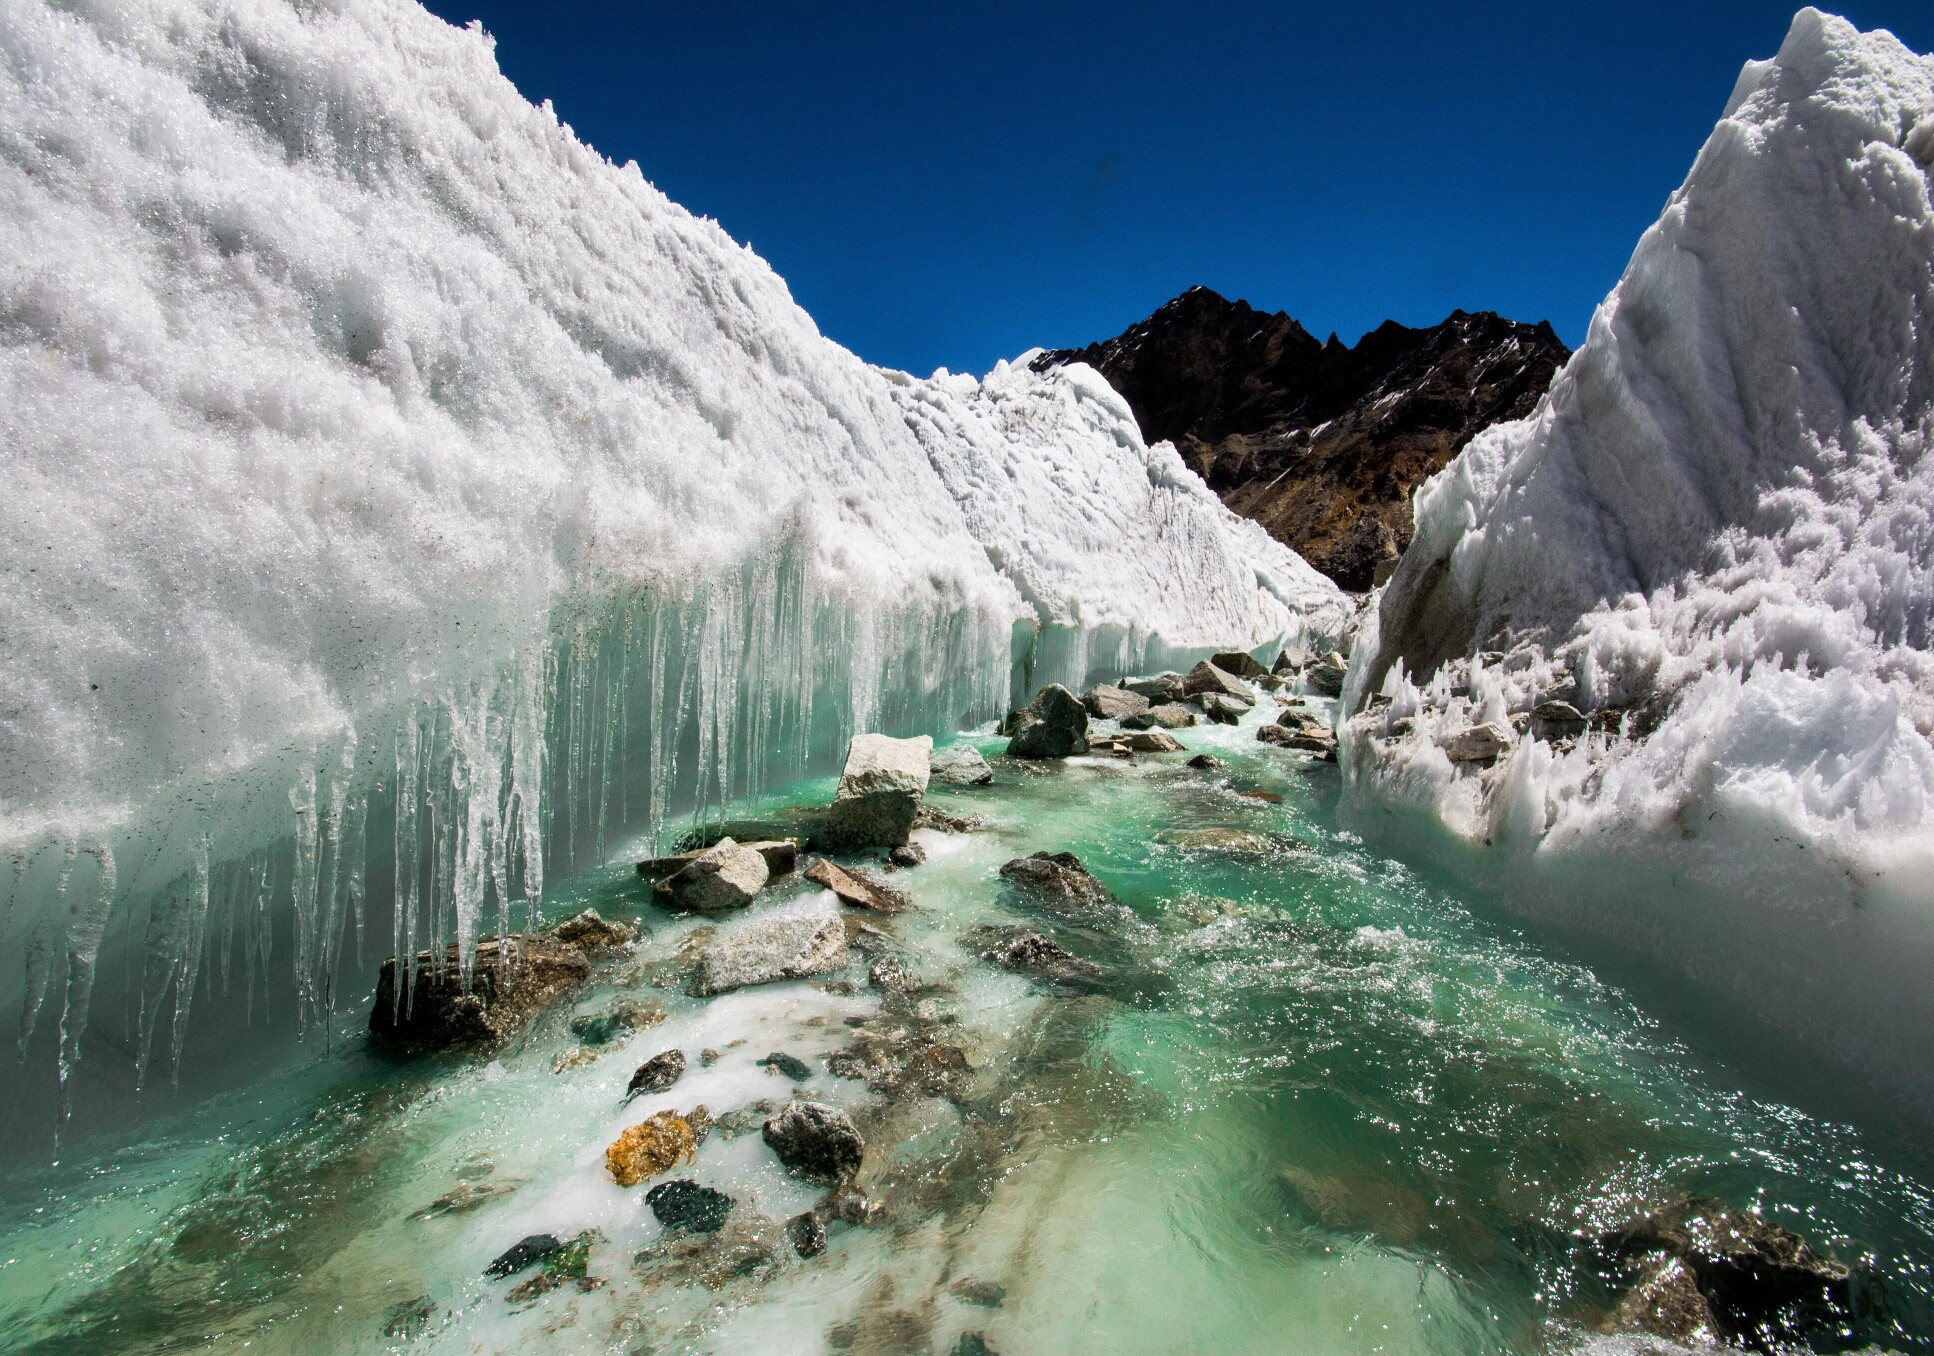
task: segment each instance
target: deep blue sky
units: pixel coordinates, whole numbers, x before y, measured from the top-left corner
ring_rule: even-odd
[[[1291,4],[1179,2],[908,4],[431,0],[430,9],[455,22],[483,19],[505,72],[533,102],[548,97],[579,135],[618,163],[632,158],[672,198],[717,220],[771,261],[824,331],[868,360],[924,374],[939,365],[976,373],[1033,345],[1076,345],[1111,335],[1197,282],[1352,340],[1385,318],[1432,324],[1456,307],[1551,321],[1572,345],[1720,113],[1742,61],[1775,52],[1796,6],[1764,0],[1623,4]],[[1862,28],[1887,27],[1919,52],[1934,48],[1934,2],[1875,0],[1841,9]]]

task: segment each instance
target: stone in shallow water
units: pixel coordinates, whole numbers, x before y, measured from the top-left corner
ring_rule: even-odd
[[[525,1237],[501,1254],[486,1267],[484,1274],[488,1277],[507,1277],[537,1264],[564,1248],[563,1242],[551,1234],[534,1234]]]
[[[1151,703],[1148,697],[1125,688],[1102,684],[1089,690],[1081,699],[1090,716],[1105,720],[1122,721],[1145,714],[1149,710]]]
[[[677,1179],[657,1185],[647,1193],[646,1200],[654,1215],[665,1228],[698,1233],[715,1233],[723,1226],[735,1200],[728,1195],[690,1179]]]
[[[599,1013],[574,1015],[569,1024],[569,1030],[574,1037],[585,1044],[594,1046],[608,1044],[632,1032],[649,1029],[665,1021],[667,1015],[662,1008],[627,998],[618,998]]]
[[[803,1061],[785,1052],[775,1051],[756,1062],[758,1066],[767,1068],[796,1082],[808,1081],[813,1075],[813,1069]]]
[[[1152,726],[1167,729],[1189,728],[1197,724],[1199,718],[1196,712],[1185,705],[1176,702],[1153,706],[1144,717]]]
[[[750,905],[767,883],[771,873],[763,854],[725,837],[655,886],[655,899],[665,908],[692,912],[724,914]]]
[[[927,856],[925,849],[916,843],[909,842],[892,848],[888,856],[889,862],[894,866],[902,868],[911,868],[925,863]]]
[[[1213,723],[1229,725],[1239,724],[1243,715],[1253,708],[1253,703],[1216,692],[1203,692],[1198,699],[1206,716]]]
[[[750,920],[713,940],[703,951],[691,987],[695,996],[708,996],[751,985],[810,976],[838,965],[847,945],[847,932],[836,905],[829,901],[790,907]]]
[[[1024,928],[984,925],[971,930],[961,938],[961,943],[998,967],[1053,983],[1083,988],[1092,987],[1102,976],[1101,968],[1082,959],[1043,935]]]
[[[1130,733],[1125,740],[1129,750],[1136,753],[1168,753],[1185,751],[1185,746],[1163,729],[1149,729]]]
[[[1039,691],[1029,706],[1019,713],[1007,751],[1010,757],[1026,759],[1059,758],[1087,752],[1088,713],[1080,701],[1066,688],[1058,684],[1051,684]]]
[[[788,1223],[788,1235],[796,1254],[803,1259],[810,1259],[824,1252],[827,1242],[825,1226],[816,1213],[808,1211],[793,1217]]]
[[[1226,767],[1225,763],[1211,755],[1204,753],[1199,753],[1187,760],[1186,766],[1200,770],[1218,770]]]
[[[687,1067],[687,1058],[682,1050],[671,1049],[659,1053],[641,1064],[634,1072],[627,1086],[627,1096],[646,1095],[667,1090],[683,1076]]]
[[[992,768],[974,745],[961,741],[937,752],[931,758],[931,770],[933,778],[951,786],[977,786],[990,784],[995,780]]]
[[[1010,860],[1000,868],[999,875],[1025,892],[1030,899],[1046,905],[1055,913],[1083,920],[1099,911],[1110,914],[1121,907],[1118,898],[1088,871],[1073,853],[1039,851],[1027,857]]]
[[[686,1119],[671,1111],[660,1111],[637,1125],[626,1128],[607,1149],[607,1167],[614,1181],[621,1187],[630,1187],[663,1173],[695,1156],[697,1140],[693,1128]]]
[[[836,1181],[859,1168],[864,1152],[864,1142],[845,1111],[824,1103],[795,1100],[764,1124],[763,1139],[785,1165],[805,1176]]]
[[[859,908],[882,912],[899,912],[911,907],[911,901],[899,892],[873,879],[857,868],[848,871],[823,858],[814,862],[804,873],[804,878],[831,890],[841,902]]]
[[[515,935],[506,938],[486,937],[476,947],[474,965],[467,990],[458,967],[458,948],[452,944],[444,953],[420,952],[414,959],[408,1004],[399,1006],[397,960],[384,961],[368,1026],[372,1036],[405,1049],[434,1049],[500,1045],[554,1000],[590,981],[592,966],[581,950],[550,938]]]
[[[1255,697],[1254,690],[1241,680],[1206,660],[1198,663],[1185,678],[1183,688],[1187,696],[1198,697],[1211,693],[1253,704]]]

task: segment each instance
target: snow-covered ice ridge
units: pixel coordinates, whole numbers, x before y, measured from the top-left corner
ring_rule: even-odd
[[[591,851],[646,800],[720,797],[832,750],[856,727],[938,728],[1003,709],[1016,648],[1061,631],[1060,657],[1103,666],[1221,645],[1258,646],[1340,622],[1340,595],[1301,561],[1225,510],[1167,447],[1146,448],[1125,405],[1089,371],[917,380],[870,367],[822,336],[763,261],[523,100],[497,69],[490,40],[399,0],[72,5],[0,0],[0,560],[0,848],[10,859],[7,966],[0,1002],[26,988],[28,1018],[90,964],[98,929],[137,902],[172,956],[153,983],[188,988],[211,894],[294,899],[299,970],[325,971],[343,920],[364,908],[364,837],[396,823],[396,892],[465,935],[541,887],[546,834]]]
[[[1934,217],[1934,61],[1811,9],[1799,12],[1776,59],[1748,62],[1717,126],[1540,408],[1527,420],[1486,431],[1416,496],[1417,535],[1381,600],[1374,642],[1358,648],[1348,699],[1390,698],[1346,727],[1346,762],[1358,805],[1411,807],[1500,855],[1531,905],[1690,970],[1883,1077],[1908,1076],[1913,1097],[1934,1105],[1934,1078],[1910,1065],[1934,1033],[1927,980],[1934,963]],[[1524,713],[1559,696],[1611,727],[1566,744],[1522,733],[1494,768],[1451,764],[1440,743],[1459,729]]]

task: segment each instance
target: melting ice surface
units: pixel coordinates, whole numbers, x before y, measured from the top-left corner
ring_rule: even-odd
[[[998,1352],[1491,1352],[1588,1346],[1609,1292],[1589,1237],[1674,1191],[1719,1195],[1866,1263],[1873,1281],[1849,1330],[1801,1333],[1813,1347],[1934,1347],[1934,1201],[1915,1151],[1756,1097],[1672,1040],[1615,988],[1563,963],[1336,827],[1337,773],[1258,745],[1247,729],[1183,732],[1230,763],[1226,772],[1189,771],[1178,757],[1001,770],[996,786],[934,798],[991,826],[962,836],[922,832],[928,863],[890,876],[916,909],[869,921],[927,990],[919,1013],[974,1069],[954,1097],[879,1094],[825,1067],[881,1010],[861,959],[821,979],[692,1000],[665,967],[697,925],[656,912],[626,862],[581,872],[546,895],[547,916],[595,905],[648,927],[643,945],[493,1060],[387,1064],[358,1045],[219,1105],[10,1183],[0,1230],[0,1324],[20,1351],[144,1352],[205,1344],[219,1351],[952,1352],[969,1332]],[[686,1173],[737,1198],[729,1246],[691,1260],[644,1257],[663,1237],[641,1197],[605,1175],[603,1147],[651,1111],[704,1104],[720,1116],[794,1086],[756,1062],[776,1050],[810,1064],[809,1094],[851,1107],[872,1145],[863,1183],[887,1211],[872,1227],[833,1225],[822,1257],[797,1260],[776,1227],[820,1194],[783,1174],[757,1134],[711,1135]],[[1036,849],[1074,849],[1129,907],[1103,932],[1063,927],[1002,887],[999,864]],[[957,940],[984,922],[1042,927],[1105,968],[1096,993],[1056,992],[989,967]],[[521,1304],[483,1268],[523,1235],[590,1231],[592,1290],[568,1284]],[[622,996],[663,1005],[669,1016],[586,1065],[555,1072],[570,1018]],[[694,1057],[678,1085],[619,1109],[637,1063],[670,1047]],[[1209,828],[1257,834],[1263,850],[1230,854],[1199,846]],[[815,781],[787,794],[822,801],[830,786]]]

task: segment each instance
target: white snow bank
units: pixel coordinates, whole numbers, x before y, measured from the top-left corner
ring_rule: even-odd
[[[296,967],[325,964],[344,910],[361,910],[366,789],[397,798],[395,890],[428,906],[453,899],[464,936],[486,901],[535,894],[542,881],[541,801],[553,799],[557,830],[587,841],[679,776],[723,795],[769,755],[797,773],[809,749],[837,750],[855,725],[948,728],[964,712],[1002,709],[1015,623],[1103,617],[1177,643],[1260,645],[1302,626],[1293,608],[1332,597],[1186,476],[1165,487],[1100,391],[1011,372],[994,380],[1033,442],[1006,452],[971,383],[885,375],[823,338],[763,261],[581,142],[502,78],[483,32],[454,29],[403,0],[202,0],[164,6],[0,0],[0,570],[0,847],[13,861],[11,923],[44,927],[65,898],[154,899],[166,935],[189,947],[209,898],[268,889],[318,921],[298,933]],[[31,1008],[52,956],[84,946],[64,925],[24,942]],[[1020,502],[1034,454],[1072,491],[1058,506]],[[221,865],[294,835],[296,858],[259,856],[238,885]],[[964,469],[1006,456],[1014,485],[975,484]],[[1165,525],[1161,552],[1138,537],[1149,521]]]
[[[1381,602],[1377,635],[1359,649],[1345,709],[1380,691],[1393,702],[1346,730],[1354,799],[1361,805],[1408,803],[1475,841],[1516,844],[1544,864],[1600,862],[1610,873],[1571,872],[1578,922],[1726,983],[1864,1061],[1887,1021],[1934,1031],[1923,990],[1854,996],[1880,956],[1899,975],[1898,947],[1934,965],[1934,459],[1927,455],[1934,430],[1934,61],[1813,10],[1801,11],[1775,60],[1748,64],[1720,122],[1540,408],[1527,420],[1487,431],[1416,495],[1417,534]],[[1602,729],[1571,745],[1528,730],[1496,768],[1451,764],[1440,746],[1459,729],[1520,714],[1555,696],[1598,715]],[[1712,956],[1686,950],[1698,899],[1723,900],[1738,928],[1711,930]],[[1637,864],[1684,898],[1641,905]],[[1854,909],[1908,898],[1913,908]]]

